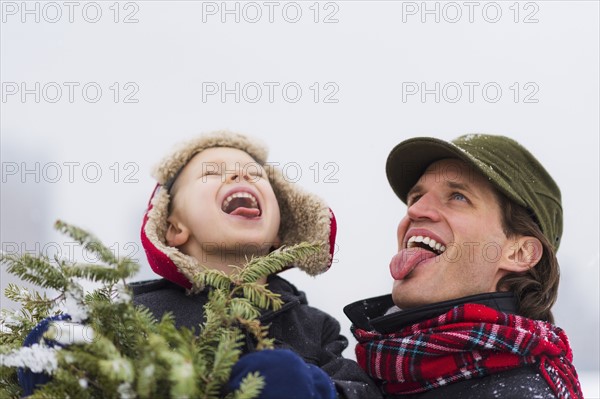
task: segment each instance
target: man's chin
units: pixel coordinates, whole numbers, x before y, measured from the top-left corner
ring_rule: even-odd
[[[413,288],[409,286],[408,281],[401,280],[403,281],[395,281],[392,293],[392,298],[395,305],[404,310],[418,307],[430,304],[438,301],[432,300],[432,295],[423,291],[420,287]]]
[[[406,295],[396,295],[392,294],[393,303],[402,310],[414,308],[429,304],[430,302],[425,301],[420,298],[412,298]]]

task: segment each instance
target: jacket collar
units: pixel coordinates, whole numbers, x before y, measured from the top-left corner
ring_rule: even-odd
[[[308,304],[305,293],[299,290],[292,284],[278,275],[270,275],[267,279],[268,289],[274,293],[279,295],[281,300],[282,300],[286,303],[291,302],[302,304]],[[138,295],[164,289],[179,291],[183,294],[186,293],[186,289],[180,285],[163,278],[129,283],[129,287],[133,290],[133,295]],[[199,292],[189,294],[196,294],[207,295],[209,288]]]
[[[276,274],[268,276],[267,283],[267,288],[272,292],[280,295],[280,299],[286,302],[297,302],[301,304],[308,304],[306,296],[304,292],[299,290],[292,284],[288,281]]]
[[[391,295],[386,295],[355,302],[346,306],[343,310],[355,327],[370,331],[374,330],[383,333],[392,333],[402,328],[443,314],[455,307],[469,303],[481,304],[505,313],[517,314],[518,302],[516,296],[511,292],[496,292],[492,293],[479,294],[404,310],[399,310],[391,313],[387,312],[395,307]]]

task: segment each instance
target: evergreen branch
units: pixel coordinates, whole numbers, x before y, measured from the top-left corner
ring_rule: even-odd
[[[128,283],[124,280],[127,278],[132,277],[139,271],[140,265],[134,260],[126,257],[119,260],[119,264],[117,266],[117,270],[122,277],[122,282],[125,286]]]
[[[231,323],[231,319],[227,317],[228,313],[227,309],[228,303],[228,294],[223,290],[211,290],[208,295],[208,301],[204,307],[204,316],[205,320],[201,327],[200,337],[201,341],[208,339],[211,336],[215,334],[218,329],[223,326],[229,326]]]
[[[47,298],[46,293],[42,296],[36,291],[31,292],[26,289],[18,287],[16,284],[10,283],[5,290],[5,296],[12,301],[21,303],[27,306],[34,305],[34,307],[45,306],[50,307],[60,300],[64,299],[64,295],[60,294],[53,298]]]
[[[289,247],[282,247],[262,257],[252,258],[240,272],[238,277],[242,282],[247,283],[255,282],[261,278],[278,272],[297,261],[308,257],[317,253],[321,246],[321,244],[300,243]]]
[[[180,355],[180,358],[175,358],[173,364],[169,378],[172,384],[170,393],[172,398],[187,398],[194,397],[198,395],[197,379],[194,372],[193,361]]]
[[[239,389],[234,392],[232,399],[252,399],[257,397],[265,386],[265,382],[263,377],[257,372],[253,372],[248,374],[247,376],[242,379]]]
[[[205,270],[197,274],[194,278],[195,283],[200,286],[208,286],[216,288],[216,289],[229,290],[233,282],[231,278],[224,272],[220,270],[210,269],[205,269]]]
[[[65,297],[61,294],[54,298],[47,298],[45,293],[43,297],[36,291],[30,291],[19,287],[12,283],[5,289],[5,296],[11,300],[22,304],[22,308],[15,311],[4,309],[0,312],[0,344],[10,342],[24,338],[18,331],[26,331],[27,328],[31,328],[41,320],[47,316],[59,301]]]
[[[153,392],[156,392],[157,386],[157,381],[162,380],[161,376],[157,375],[157,366],[153,360],[149,358],[147,362],[143,362],[138,365],[137,371],[138,373],[136,378],[137,384],[136,391],[137,389],[138,394],[141,399],[149,399],[154,397]]]
[[[64,291],[69,283],[68,278],[57,268],[50,263],[47,258],[42,256],[36,257],[28,253],[25,253],[21,255],[0,253],[0,262],[8,265],[7,269],[8,273],[15,275],[24,280],[44,288],[51,288],[60,291]]]
[[[70,313],[74,328],[73,334],[64,339],[72,341],[57,352],[58,364],[51,381],[36,390],[32,399],[66,397],[99,398],[137,397],[144,399],[157,397],[218,399],[223,393],[223,387],[228,382],[233,365],[238,361],[246,338],[254,338],[258,349],[272,348],[274,340],[268,337],[268,327],[260,324],[261,309],[280,309],[282,302],[279,296],[257,282],[261,278],[274,273],[302,258],[312,255],[320,246],[313,244],[302,244],[276,251],[266,256],[251,259],[245,267],[239,268],[230,275],[216,270],[205,270],[193,279],[197,284],[210,287],[208,301],[204,307],[204,320],[197,331],[176,327],[174,317],[167,313],[158,322],[148,309],[134,306],[125,281],[137,271],[139,265],[129,258],[118,258],[94,236],[81,229],[58,221],[56,227],[96,254],[103,264],[83,264],[57,258],[54,263],[42,256],[0,254],[0,262],[8,264],[8,271],[43,288],[51,288],[58,292],[53,298],[12,285],[7,288],[7,297],[21,303],[22,307],[16,312],[3,311],[0,317],[0,353],[12,353],[20,348],[25,337],[40,320],[53,314]],[[245,377],[237,391],[227,398],[248,399],[257,397],[264,386],[264,380],[257,372]],[[15,367],[0,367],[0,397],[17,398],[20,394]],[[101,283],[101,288],[85,294],[79,279]],[[80,333],[90,326],[95,335],[89,339],[76,338],[75,330]],[[87,319],[86,324],[73,323]]]
[[[174,351],[167,341],[162,335],[152,334],[149,338],[152,348],[157,351],[151,355],[162,361],[166,367],[161,374],[164,374],[169,383],[169,397],[176,398],[185,397],[187,398],[198,396],[197,379],[192,356],[195,352],[182,341],[184,337],[180,337],[182,345],[176,346]],[[145,364],[141,376],[138,372],[138,386],[142,391],[143,397],[152,397],[152,387],[155,386],[156,370],[155,363],[150,362]]]
[[[284,302],[280,299],[280,295],[272,292],[264,285],[254,284],[250,285],[245,283],[242,287],[244,297],[248,299],[253,305],[263,309],[269,309],[276,310],[280,309]]]
[[[87,264],[76,264],[64,267],[64,274],[69,277],[76,278],[82,278],[94,282],[115,283],[126,278],[130,277],[136,273],[139,265],[127,263],[126,267],[118,268],[110,268],[103,265]]]
[[[249,320],[245,319],[240,319],[239,322],[256,340],[256,347],[258,350],[269,349],[273,349],[274,344],[274,340],[268,337],[268,327],[262,325],[258,319],[253,319]]]
[[[16,369],[12,368],[4,367],[0,366],[0,387],[2,387],[0,393],[1,394],[0,398],[5,399],[17,399],[21,397],[21,390],[17,378],[17,374]]]
[[[85,389],[80,385],[79,380],[75,378],[71,373],[70,375],[71,370],[61,370],[52,378],[59,379],[62,383],[58,384],[51,382],[35,390],[33,395],[26,397],[29,399],[53,399],[71,397],[79,399],[89,399],[94,398],[94,396],[90,389]],[[65,396],[66,391],[69,396]]]
[[[239,329],[234,328],[227,330],[223,330],[222,336],[215,353],[213,367],[208,376],[208,380],[204,390],[205,397],[218,397],[221,388],[229,379],[231,369],[240,357],[241,353],[240,349],[243,343],[243,335]]]
[[[100,301],[91,305],[92,310],[89,317],[90,323],[94,331],[101,331],[106,338],[113,343],[118,350],[124,355],[134,358],[138,355],[140,345],[144,345],[144,340],[150,331],[147,321],[152,319],[147,318],[147,310],[136,311],[130,304],[118,304]]]
[[[114,255],[112,251],[103,244],[100,240],[90,233],[82,229],[64,222],[57,220],[54,226],[58,231],[71,237],[85,248],[98,255],[99,259],[106,263],[114,266],[118,266],[119,260]]]
[[[132,382],[134,377],[134,373],[133,366],[130,360],[118,356],[111,359],[100,360],[98,363],[99,369],[101,374],[107,378],[111,382]]]
[[[260,311],[246,298],[232,298],[230,301],[230,314],[232,318],[239,319],[257,319],[260,315]]]
[[[53,375],[51,382],[43,386],[42,389],[35,389],[34,398],[40,393],[48,394],[40,397],[58,397],[66,392],[70,394],[79,393],[76,397],[85,397],[82,391],[82,380],[86,380],[84,384],[91,385],[89,389],[85,389],[86,393],[92,392],[101,393],[104,387],[110,386],[110,382],[99,373],[99,360],[96,353],[88,352],[82,347],[69,347],[66,349],[58,352],[59,360],[59,366]]]

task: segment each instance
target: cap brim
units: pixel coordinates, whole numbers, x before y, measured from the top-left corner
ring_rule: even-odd
[[[451,143],[442,140],[429,137],[418,137],[409,139],[402,142],[392,149],[388,157],[386,164],[386,174],[391,187],[398,197],[405,203],[407,202],[407,194],[431,164],[437,161],[448,158],[457,158],[462,160],[473,167],[483,175],[488,176],[486,172],[475,158],[470,155]]]

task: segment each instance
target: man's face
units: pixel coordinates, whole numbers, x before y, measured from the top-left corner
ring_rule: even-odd
[[[445,159],[431,164],[409,193],[407,213],[398,226],[397,234],[399,251],[391,261],[390,270],[395,280],[392,293],[395,304],[401,308],[408,308],[441,301],[459,298],[470,295],[495,291],[498,280],[507,273],[502,266],[511,260],[506,257],[513,242],[506,237],[503,231],[499,205],[493,188],[486,178],[476,172],[465,163],[456,159]]]
[[[223,252],[240,254],[242,262],[246,256],[265,254],[276,243],[280,222],[280,214],[277,200],[264,169],[245,152],[234,148],[219,147],[207,149],[194,156],[183,169],[172,188],[173,202],[169,222],[188,234],[184,243],[173,245],[202,262],[205,254]]]

